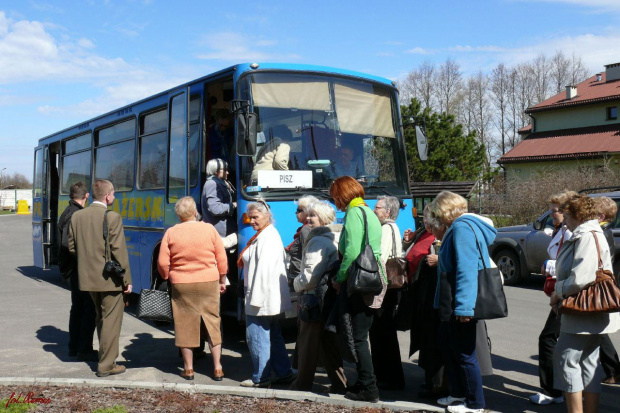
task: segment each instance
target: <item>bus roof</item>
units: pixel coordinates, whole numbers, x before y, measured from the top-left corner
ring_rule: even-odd
[[[218,71],[158,93],[145,98],[128,104],[92,118],[58,131],[39,139],[38,145],[45,144],[48,139],[52,143],[57,139],[51,139],[58,135],[62,134],[84,124],[92,122],[123,110],[123,109],[135,106],[158,97],[167,95],[174,90],[196,84],[212,78],[216,78],[227,73],[234,73],[234,83],[244,74],[251,71],[294,71],[310,73],[332,74],[342,76],[351,77],[383,84],[390,87],[394,87],[394,82],[389,79],[360,72],[324,66],[301,64],[279,63],[241,63]],[[258,67],[253,68],[254,64]]]

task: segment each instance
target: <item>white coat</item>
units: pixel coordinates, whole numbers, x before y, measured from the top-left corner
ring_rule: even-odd
[[[247,263],[244,259],[244,275],[247,281],[247,287],[245,297],[245,314],[255,316],[270,316],[284,313],[292,308],[285,263],[285,250],[280,236],[277,230],[273,225],[268,225],[259,235],[246,251],[248,258]]]
[[[338,244],[343,225],[337,224],[324,226],[311,229],[301,256],[300,273],[294,280],[294,288],[296,292],[306,292],[313,291],[322,276],[332,263],[338,260]]]

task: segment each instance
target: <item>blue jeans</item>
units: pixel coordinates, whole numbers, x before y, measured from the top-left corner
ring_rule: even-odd
[[[280,316],[256,316],[246,315],[246,338],[254,368],[252,380],[255,384],[271,379],[271,369],[273,368],[276,377],[284,377],[288,375],[292,372],[290,362],[282,335],[279,323]]]
[[[485,401],[483,391],[481,374],[476,355],[476,329],[477,321],[463,322],[457,321],[453,315],[450,321],[440,323],[439,332],[439,341],[442,352],[450,396],[465,398],[467,407],[474,409],[481,409],[485,407]]]

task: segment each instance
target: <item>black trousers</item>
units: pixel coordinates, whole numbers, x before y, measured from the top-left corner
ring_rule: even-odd
[[[600,348],[600,359],[606,378],[613,377],[617,377],[620,373],[620,361],[618,355],[614,346],[608,334],[602,336],[603,337]]]
[[[69,321],[69,343],[68,345],[70,353],[87,353],[93,350],[93,338],[96,326],[95,318],[96,316],[95,307],[89,292],[80,291],[77,273],[69,277],[71,293],[71,305]]]
[[[400,389],[404,388],[405,383],[394,315],[398,301],[400,291],[393,289],[386,292],[382,306],[375,315],[369,332],[372,360],[374,371],[377,381],[389,387]]]
[[[357,383],[364,389],[373,389],[376,385],[376,378],[374,373],[373,364],[368,341],[369,333],[372,324],[374,311],[365,305],[358,294],[353,294],[349,300],[354,345],[358,359],[356,364],[357,376]]]
[[[541,388],[545,394],[555,398],[562,396],[562,391],[553,388],[553,354],[559,337],[561,324],[560,321],[560,316],[556,314],[552,309],[550,312],[544,327],[539,336],[539,376]]]

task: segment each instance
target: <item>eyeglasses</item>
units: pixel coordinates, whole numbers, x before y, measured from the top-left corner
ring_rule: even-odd
[[[300,213],[304,212],[304,210],[300,208],[297,208],[296,211],[296,213]]]
[[[377,205],[373,208],[376,209],[386,209],[386,208],[382,206],[377,206]]]

